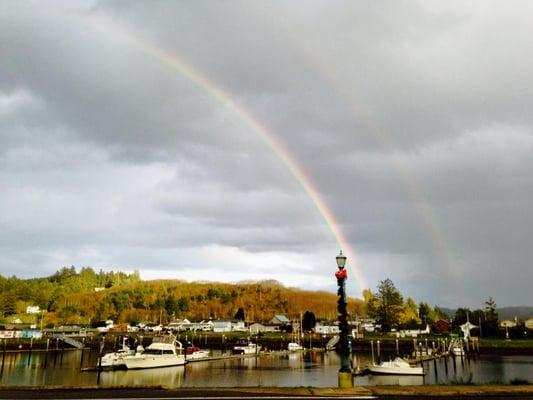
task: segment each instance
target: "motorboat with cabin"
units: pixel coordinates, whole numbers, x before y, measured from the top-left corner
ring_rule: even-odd
[[[130,348],[127,343],[128,339],[124,336],[122,343],[121,348],[114,352],[108,353],[102,356],[98,366],[104,369],[113,369],[126,368],[126,365],[124,361],[124,357],[134,355],[136,354],[136,350]],[[142,353],[143,349],[142,346],[138,346],[137,351],[138,352]]]
[[[193,361],[205,359],[209,357],[210,355],[210,351],[208,350],[203,350],[195,346],[188,346],[186,349],[185,353],[185,357],[187,361]]]
[[[463,347],[457,344],[456,344],[452,346],[450,352],[455,356],[464,356],[465,354]]]
[[[183,365],[187,362],[185,356],[183,353],[183,345],[178,341],[174,335],[166,335],[164,336],[154,336],[152,343],[141,353],[137,353],[133,355],[123,357],[123,361],[128,369],[134,369],[153,368],[175,366]]]
[[[287,347],[288,351],[293,352],[299,351],[303,350],[303,347],[299,344],[295,342],[290,342]]]
[[[244,354],[242,355],[258,354],[260,350],[261,347],[254,343],[249,343],[246,345],[242,345],[234,346],[233,349],[233,354]]]
[[[381,362],[380,364],[368,367],[368,369],[371,374],[388,375],[424,375],[423,367],[413,367],[406,361],[402,357],[397,357],[393,360]]]

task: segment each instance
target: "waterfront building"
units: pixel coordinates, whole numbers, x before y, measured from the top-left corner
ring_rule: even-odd
[[[231,332],[232,330],[232,322],[228,320],[215,320],[217,321],[213,321],[213,332]]]

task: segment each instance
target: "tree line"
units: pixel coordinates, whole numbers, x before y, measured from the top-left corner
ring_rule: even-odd
[[[190,282],[175,280],[142,281],[138,272],[128,273],[101,270],[97,272],[90,267],[83,267],[78,272],[74,266],[62,268],[52,275],[44,278],[23,279],[0,276],[0,322],[9,322],[11,316],[24,314],[27,306],[39,306],[44,312],[44,325],[53,326],[64,324],[94,324],[111,318],[117,323],[168,322],[177,318],[200,319],[240,319],[249,321],[268,322],[275,314],[284,314],[295,321],[303,315],[305,329],[310,329],[318,320],[333,321],[337,319],[337,297],[334,293],[319,291],[313,292],[295,288],[288,288],[275,281],[247,282],[234,284],[210,282]],[[375,292],[368,289],[363,292],[363,300],[349,298],[348,309],[351,318],[368,316],[376,319],[385,332],[402,325],[423,324],[433,324],[440,319],[450,319],[442,309],[424,302],[417,303],[410,296],[405,299],[389,278],[379,282]],[[486,301],[484,310],[458,309],[453,319],[453,329],[468,321],[479,326],[485,336],[498,334],[498,318],[495,301],[491,299]]]
[[[379,282],[376,292],[366,289],[363,293],[366,312],[368,316],[376,319],[381,326],[382,332],[388,332],[392,329],[404,325],[425,324],[434,325],[439,319],[450,320],[450,317],[438,306],[431,307],[427,302],[416,303],[410,296],[404,302],[404,297],[389,278]],[[460,326],[468,321],[477,327],[473,334],[481,334],[485,336],[497,336],[501,334],[499,327],[495,301],[491,297],[486,301],[483,309],[471,310],[465,307],[458,308],[451,320],[451,331],[458,331]]]
[[[13,316],[23,314],[27,306],[39,306],[44,312],[44,326],[56,326],[62,324],[94,324],[111,318],[115,323],[168,322],[177,318],[187,318],[191,320],[242,318],[244,314],[247,320],[267,322],[276,314],[285,314],[292,319],[297,319],[302,311],[310,309],[321,319],[336,320],[336,295],[328,292],[315,292],[286,287],[275,281],[248,282],[233,284],[210,282],[190,282],[175,280],[141,281],[138,271],[132,273],[95,271],[90,267],[85,267],[78,271],[73,267],[64,267],[49,277],[29,279],[0,276],[0,322],[9,322]],[[349,299],[349,304],[354,312],[362,313],[363,305],[361,300]]]

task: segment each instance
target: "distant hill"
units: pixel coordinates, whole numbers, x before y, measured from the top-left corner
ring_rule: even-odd
[[[298,319],[303,312],[312,311],[318,319],[333,320],[337,318],[337,293],[321,291],[308,291],[296,288],[289,288],[274,280],[240,282],[235,284],[216,282],[189,282],[181,280],[164,280],[142,281],[137,271],[131,274],[119,272],[98,272],[87,266],[78,271],[73,267],[65,267],[48,277],[29,279],[7,278],[0,275],[0,323],[10,320],[17,314],[23,314],[28,306],[38,306],[44,311],[44,325],[51,324],[86,323],[111,319],[117,322],[165,322],[177,318],[187,318],[191,320],[213,319],[232,319],[238,312],[245,314],[245,320],[267,322],[277,314],[284,314],[291,319]],[[348,310],[354,315],[364,315],[364,305],[362,300],[348,298]]]
[[[456,310],[456,309],[447,308],[443,307],[439,307],[442,312],[450,319],[451,319],[455,316]]]
[[[498,314],[499,320],[509,319],[513,319],[516,317],[522,320],[533,318],[533,307],[527,306],[514,306],[510,307],[503,307],[496,310]],[[440,308],[451,320],[455,315],[457,309],[446,308]]]
[[[525,306],[516,306],[512,307],[503,307],[497,309],[498,315],[500,320],[507,319],[513,319],[516,317],[523,320],[533,318],[533,307]]]

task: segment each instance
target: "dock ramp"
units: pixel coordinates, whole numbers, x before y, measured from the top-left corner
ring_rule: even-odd
[[[55,334],[57,335],[53,335],[53,338],[60,340],[74,347],[79,349],[83,349],[85,346],[83,343],[70,337],[63,334]]]
[[[336,346],[340,339],[341,338],[337,335],[331,338],[326,345],[326,350],[331,351],[329,350],[334,350]]]

